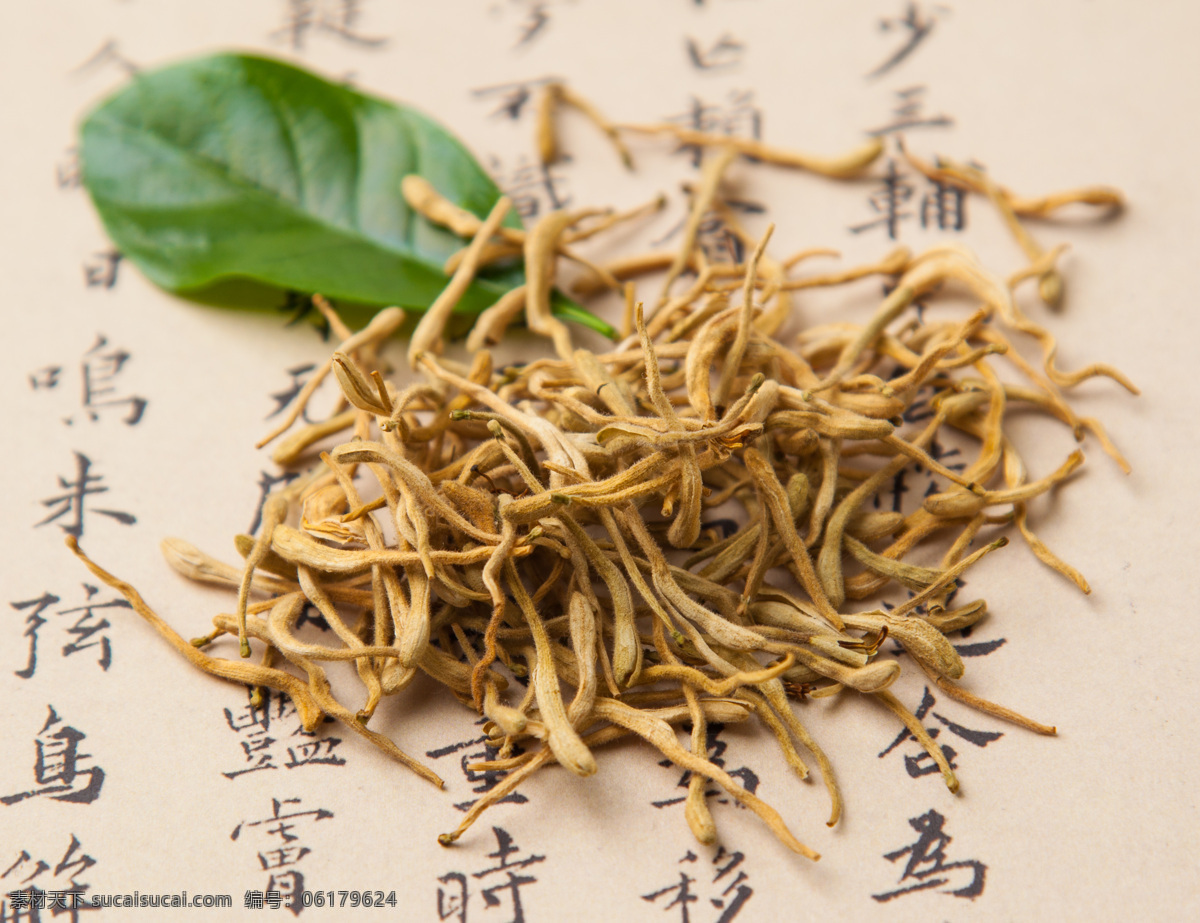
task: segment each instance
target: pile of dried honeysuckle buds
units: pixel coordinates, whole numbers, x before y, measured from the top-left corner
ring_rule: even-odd
[[[900,247],[876,264],[813,277],[793,273],[812,250],[779,262],[740,230],[721,199],[722,176],[740,155],[844,177],[866,169],[881,149],[875,142],[837,162],[786,154],[758,142],[604,123],[606,132],[661,131],[708,152],[679,250],[593,265],[572,251],[574,243],[633,216],[592,210],[550,212],[526,232],[500,226],[509,202],[502,198],[484,221],[456,207],[415,176],[403,188],[414,209],[472,241],[449,263],[450,285],[417,325],[408,349],[412,383],[397,387],[382,378],[380,349],[404,317],[394,307],[354,334],[322,303],[342,343],[295,404],[292,425],[323,378],[334,371],[345,398],[328,420],[296,428],[274,451],[279,464],[307,466],[307,473],[267,499],[258,537],[238,536],[243,564],[226,566],[178,539],[163,543],[170,564],[193,579],[238,587],[236,612],[214,618],[215,632],[188,644],[151,612],[132,588],[90,563],[197,666],[222,678],[288,693],[309,729],[330,714],[433,782],[440,779],[368,725],[377,705],[423,671],[480,714],[500,756],[476,768],[507,772],[441,841],[449,843],[538,768],[554,762],[583,777],[596,771],[595,750],[635,734],[692,774],[685,816],[701,842],[716,837],[703,789],[711,779],[760,816],[787,847],[815,858],[768,806],[707,757],[707,725],[757,718],[775,736],[784,759],[803,779],[812,760],[826,781],[836,822],[841,802],[826,756],[797,715],[814,700],[851,692],[877,700],[923,744],[953,790],[958,784],[941,748],[888,689],[903,668],[880,648],[892,638],[947,695],[1041,733],[1053,731],[957,686],[964,664],[946,636],[983,618],[985,601],[953,602],[958,578],[972,563],[1008,541],[998,533],[1013,525],[1039,558],[1087,590],[1084,579],[1036,539],[1027,522],[1026,503],[1067,479],[1083,460],[1077,450],[1052,472],[1029,474],[1004,424],[1013,406],[1061,421],[1081,441],[1090,433],[1123,466],[1097,422],[1076,416],[1061,391],[1095,374],[1126,380],[1105,365],[1068,373],[1055,367],[1055,339],[1017,306],[1013,291],[1032,278],[1048,303],[1062,296],[1055,251],[1042,252],[1021,223],[1069,203],[1119,206],[1113,191],[1094,188],[1038,200],[1015,197],[977,169],[909,160],[933,178],[992,200],[1030,259],[1026,269],[1001,279],[962,246],[937,246],[915,256]],[[564,257],[591,268],[584,287],[625,286],[625,338],[602,354],[574,347],[570,329],[551,312],[551,292]],[[872,275],[893,285],[867,324],[834,323],[781,340],[798,290],[842,285]],[[481,315],[470,335],[470,366],[441,357],[449,313],[481,265],[522,256],[528,282]],[[552,357],[496,368],[488,348],[518,319],[553,343]],[[874,502],[901,471],[920,465],[942,484],[912,512],[879,511]],[[715,211],[743,238],[745,261],[716,261],[697,242],[702,221]],[[294,625],[308,603],[320,610],[339,640],[331,646],[300,639]],[[978,303],[972,314],[933,321],[930,308],[944,283]],[[353,660],[362,684],[355,698],[335,697],[322,663]],[[220,634],[238,635],[245,660],[212,657],[202,650]],[[939,436],[970,448],[952,471],[929,452]],[[1011,347],[1013,334],[1034,337],[1045,359],[1037,368]],[[656,272],[658,292],[644,312],[631,280]],[[909,597],[890,608],[858,608],[899,586]],[[918,396],[928,404],[924,420],[903,422]],[[933,566],[906,561],[930,548],[940,549]],[[543,109],[579,101],[559,89]],[[690,745],[680,744],[675,725],[691,726]],[[370,473],[368,498],[354,479]]]

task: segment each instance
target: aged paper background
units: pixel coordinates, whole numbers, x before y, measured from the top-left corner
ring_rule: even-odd
[[[1180,1],[1139,8],[1116,0],[940,4],[877,0],[817,5],[771,0],[455,0],[443,2],[61,0],[8,6],[0,57],[7,135],[0,153],[4,489],[0,493],[0,675],[5,733],[0,796],[35,790],[39,733],[75,747],[77,789],[104,779],[89,804],[35,795],[0,805],[0,890],[88,888],[84,894],[230,893],[233,909],[82,911],[80,919],[238,919],[288,910],[243,910],[243,895],[298,871],[309,890],[395,891],[396,908],[304,909],[304,919],[857,920],[1196,919],[1200,914],[1197,710],[1196,517],[1195,241],[1200,238],[1200,182],[1195,167],[1200,91],[1194,46],[1200,11]],[[158,540],[174,534],[232,560],[231,535],[248,527],[270,459],[252,447],[295,369],[324,360],[329,348],[305,325],[284,328],[285,313],[245,315],[189,304],[156,290],[125,262],[110,287],[109,245],[84,191],[72,184],[72,148],[80,115],[139,68],[228,47],[269,52],[431,112],[511,184],[532,160],[532,115],[495,113],[512,96],[479,90],[555,75],[566,79],[620,121],[652,121],[685,114],[698,101],[742,132],[755,112],[765,140],[818,152],[838,152],[901,117],[914,150],[981,161],[1006,185],[1029,194],[1100,182],[1122,188],[1130,206],[1116,221],[1072,217],[1034,228],[1042,243],[1069,242],[1063,311],[1037,315],[1060,337],[1064,367],[1111,361],[1143,389],[1136,399],[1102,378],[1075,389],[1079,412],[1100,417],[1134,468],[1127,477],[1090,440],[1084,472],[1036,511],[1039,534],[1092,581],[1088,598],[1038,563],[1019,540],[969,577],[992,613],[966,643],[1005,642],[967,664],[972,689],[1058,726],[1058,739],[1041,738],[939,699],[926,720],[956,752],[961,794],[905,769],[911,741],[880,757],[900,729],[884,711],[850,699],[802,710],[833,760],[848,808],[837,829],[825,828],[829,802],[819,783],[797,783],[760,733],[728,728],[726,768],[753,767],[762,794],[823,857],[816,865],[787,854],[749,812],[716,803],[721,850],[696,845],[677,805],[679,772],[634,744],[603,754],[593,780],[547,770],[522,787],[525,802],[498,805],[451,851],[435,844],[479,786],[460,767],[482,751],[470,716],[419,683],[378,714],[378,726],[444,774],[442,794],[331,724],[316,741],[295,736],[295,717],[248,727],[245,692],[186,668],[147,627],[94,582],[62,547],[64,517],[42,525],[83,456],[108,492],[92,498],[83,545],[190,638],[231,603],[227,594],[188,586],[160,561]],[[847,266],[890,248],[885,226],[849,231],[882,216],[872,204],[882,173],[846,186],[742,164],[731,174],[768,212],[745,217],[755,232],[776,221],[775,253],[824,244],[841,248]],[[580,119],[564,125],[572,162],[558,170],[555,191],[575,204],[631,205],[664,190],[673,203],[646,233],[661,237],[683,216],[679,183],[695,176],[689,161],[657,141],[635,144],[642,171],[627,177],[601,138]],[[980,251],[988,264],[1015,270],[1021,255],[982,201],[971,200],[964,231],[921,228],[918,187],[897,236],[914,249],[949,235]],[[918,818],[944,817],[946,883],[880,902],[875,896],[933,879],[902,876]],[[79,376],[124,352],[108,405],[89,417]],[[847,307],[836,298],[800,302],[807,321],[866,316],[876,291],[862,288]],[[1030,467],[1048,472],[1071,447],[1059,431],[1031,430]],[[947,893],[972,881],[972,862],[986,867],[986,886],[973,900]],[[922,702],[922,683],[907,679],[896,691],[912,709]],[[912,52],[880,76],[867,76],[911,40]],[[486,869],[535,857],[515,877]],[[29,669],[31,618],[38,619],[36,669]],[[1004,735],[976,744],[953,729]],[[4,903],[3,920],[35,919]],[[682,874],[697,901],[679,901]]]

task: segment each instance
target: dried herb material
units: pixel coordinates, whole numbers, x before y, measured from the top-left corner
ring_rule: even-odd
[[[507,773],[440,842],[448,845],[531,774],[555,762],[581,777],[596,773],[606,744],[633,735],[754,811],[789,849],[815,860],[777,813],[706,757],[706,723],[759,719],[800,779],[815,765],[829,793],[829,825],[837,822],[843,806],[831,762],[800,716],[839,694],[872,698],[927,749],[953,792],[960,782],[918,719],[888,690],[909,664],[887,656],[883,640],[897,641],[919,669],[956,700],[1041,734],[1051,728],[961,687],[965,664],[946,636],[985,617],[986,603],[954,600],[963,572],[1019,535],[1039,559],[1084,589],[1087,582],[1032,533],[1028,502],[1065,484],[1084,460],[1075,450],[1053,472],[1029,473],[1007,424],[1013,407],[1060,423],[1081,442],[1091,433],[1123,465],[1097,422],[1075,416],[1062,393],[1094,374],[1126,380],[1105,365],[1070,373],[1056,367],[1054,338],[1019,309],[1013,291],[1027,279],[1047,280],[1053,261],[1027,247],[1030,269],[1002,278],[962,247],[941,245],[915,255],[901,247],[874,264],[821,275],[792,275],[814,249],[780,261],[769,254],[770,229],[741,262],[713,262],[695,243],[700,220],[723,205],[723,181],[749,157],[840,176],[867,169],[878,145],[836,159],[794,155],[751,141],[695,135],[665,126],[616,129],[561,87],[551,87],[541,126],[547,156],[555,155],[553,113],[564,102],[583,109],[609,134],[661,132],[709,150],[679,251],[628,257],[607,266],[606,275],[626,283],[626,338],[604,353],[581,349],[549,309],[549,291],[572,243],[618,220],[601,210],[550,213],[525,232],[505,227],[503,199],[485,220],[464,214],[432,184],[406,178],[404,192],[420,213],[471,239],[456,262],[453,280],[417,328],[406,358],[417,375],[404,385],[386,381],[380,349],[401,318],[394,308],[356,335],[329,314],[343,342],[323,371],[334,371],[346,401],[327,420],[297,428],[275,451],[280,463],[309,465],[305,474],[268,498],[259,538],[239,537],[240,568],[220,563],[176,538],[163,543],[169,563],[189,578],[238,589],[236,609],[190,646],[153,614],[132,588],[86,561],[196,666],[224,679],[282,690],[294,698],[307,727],[330,714],[432,782],[441,780],[367,726],[380,702],[425,672],[485,721],[498,758],[474,768]],[[520,317],[553,348],[546,358],[498,369],[483,341],[467,366],[443,357],[445,318],[482,266],[520,253],[528,282],[484,312],[489,339]],[[891,279],[891,290],[868,321],[809,327],[786,343],[793,294],[809,287],[838,287],[873,274]],[[942,164],[933,175],[988,196],[1005,215],[1044,214],[1066,200],[1116,204],[1115,192],[1022,200],[975,171]],[[897,476],[920,465],[939,485],[911,513],[875,507]],[[293,626],[305,600],[324,613],[341,644],[317,645],[298,639]],[[685,815],[698,840],[712,842],[717,833],[699,781],[689,789]],[[353,660],[362,684],[352,702],[330,688],[322,663]],[[221,635],[235,636],[263,665],[201,653]],[[962,317],[938,304],[943,289],[966,291],[978,307]],[[964,445],[962,470],[950,470],[933,455],[939,438]],[[1042,345],[1044,365],[1035,369],[1011,347],[1023,335]],[[853,605],[898,590],[907,596],[890,608]],[[655,292],[647,310],[636,294],[635,278]],[[915,424],[903,419],[920,399],[928,409]],[[733,532],[715,527],[733,505]],[[693,728],[686,746],[674,728],[685,721]],[[528,680],[527,693],[513,691],[512,677]],[[314,459],[314,445],[338,442]]]

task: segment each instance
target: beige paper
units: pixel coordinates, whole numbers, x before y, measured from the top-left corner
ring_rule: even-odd
[[[1200,915],[1196,729],[1195,514],[1196,311],[1190,305],[1200,233],[1195,114],[1200,108],[1194,44],[1200,13],[1182,2],[1142,10],[1116,0],[950,4],[873,0],[821,5],[769,0],[458,0],[441,4],[335,0],[173,3],[77,1],[14,6],[1,33],[6,140],[0,149],[4,296],[4,462],[0,685],[6,741],[0,788],[0,891],[81,889],[85,902],[98,895],[230,895],[230,907],[102,909],[80,920],[239,920],[289,911],[246,909],[247,893],[303,887],[312,893],[303,919],[504,920],[1188,920]],[[923,720],[954,753],[962,790],[952,796],[914,743],[886,711],[849,698],[797,707],[832,759],[847,805],[840,825],[826,828],[830,800],[818,782],[797,782],[761,729],[727,727],[722,755],[823,859],[814,864],[787,852],[749,812],[714,797],[719,846],[697,845],[683,820],[681,772],[634,743],[599,754],[599,774],[583,781],[554,768],[535,776],[448,851],[435,842],[494,779],[463,769],[485,753],[474,717],[422,680],[381,709],[373,724],[447,780],[441,793],[333,723],[308,738],[285,701],[252,713],[244,690],[193,671],[64,549],[73,484],[89,476],[82,545],[106,567],[130,581],[185,638],[205,632],[213,613],[233,611],[232,594],[187,584],[163,564],[157,543],[172,534],[234,562],[233,535],[250,527],[264,478],[279,472],[254,446],[289,393],[331,350],[307,326],[285,327],[286,313],[242,314],[191,304],[157,290],[112,250],[78,177],[73,147],[81,114],[140,69],[227,47],[273,54],[427,111],[460,136],[525,209],[637,204],[663,191],[669,207],[640,233],[643,244],[669,236],[687,213],[680,185],[698,178],[690,159],[661,140],[629,139],[640,171],[628,175],[601,134],[575,114],[563,119],[567,163],[539,173],[527,85],[559,76],[617,121],[697,120],[708,130],[760,133],[767,142],[828,155],[901,125],[914,152],[982,163],[1005,185],[1028,195],[1101,182],[1123,189],[1129,209],[1104,223],[1079,214],[1030,226],[1043,246],[1067,242],[1063,309],[1029,308],[1061,341],[1061,364],[1115,363],[1143,390],[1135,399],[1104,378],[1082,384],[1071,398],[1082,413],[1100,418],[1134,469],[1128,477],[1089,439],[1083,473],[1035,511],[1038,534],[1091,581],[1090,597],[1040,565],[1019,540],[968,575],[992,614],[966,639],[968,687],[1058,727],[1058,738],[1041,738],[933,694]],[[918,250],[942,239],[965,243],[1008,272],[1025,260],[982,198],[958,205],[903,165],[888,141],[902,200],[889,210],[886,159],[849,185],[741,162],[732,174],[753,233],[775,221],[775,255],[826,244],[843,254],[811,265],[837,268],[877,259],[898,241]],[[865,317],[877,301],[872,288],[796,300],[806,323]],[[1074,445],[1050,429],[1029,453],[1030,465],[1049,472]],[[926,684],[909,675],[894,690],[910,709],[922,706]],[[352,908],[353,894],[370,892],[395,906]],[[4,897],[0,920],[30,919]]]

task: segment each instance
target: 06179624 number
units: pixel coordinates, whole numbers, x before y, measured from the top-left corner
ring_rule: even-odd
[[[304,890],[299,895],[302,907],[385,907],[397,907],[396,891],[391,891],[385,896],[381,890],[372,891],[346,890],[310,891]]]

